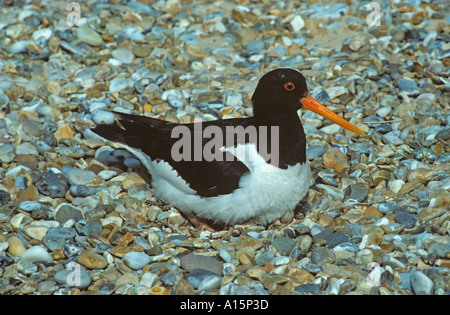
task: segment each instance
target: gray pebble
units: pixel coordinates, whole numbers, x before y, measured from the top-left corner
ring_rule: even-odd
[[[75,238],[76,234],[76,233],[75,229],[71,228],[64,228],[60,227],[62,228],[50,228],[47,232],[47,233],[43,238],[42,240],[45,246],[51,251],[53,251],[63,246],[65,243],[67,239],[71,239]]]
[[[138,270],[142,269],[145,265],[149,264],[151,260],[150,256],[144,253],[140,252],[130,251],[132,252],[127,253],[123,258],[124,263],[129,267],[134,270]]]
[[[325,235],[322,239],[326,240],[326,246],[329,248],[333,248],[338,245],[344,243],[348,242],[350,239],[350,237],[345,233],[335,232],[337,233],[332,233]]]
[[[322,292],[317,284],[311,283],[306,283],[308,284],[303,284],[296,287],[295,289],[295,293],[302,295],[321,295],[322,293]]]
[[[415,81],[408,79],[400,79],[397,83],[397,84],[401,91],[412,91],[416,89],[417,89],[417,85],[415,82]]]
[[[94,181],[95,173],[91,171],[87,170],[79,169],[75,168],[63,167],[61,171],[66,174],[68,180],[71,185],[84,185],[90,183]]]
[[[325,153],[325,150],[323,146],[319,145],[315,145],[311,146],[306,149],[306,154],[309,161],[310,159],[310,161],[321,156]]]
[[[31,262],[43,261],[48,263],[53,262],[53,258],[51,256],[44,247],[39,245],[34,245],[36,246],[33,246],[28,249],[22,254],[21,259]]]
[[[416,271],[411,274],[410,282],[411,280],[411,285],[412,289],[416,295],[432,295],[434,291],[434,284],[432,280],[423,273],[420,271]]]
[[[95,186],[77,185],[72,185],[69,190],[72,196],[75,197],[86,197],[94,195],[104,190],[106,188],[103,186]]]
[[[16,150],[14,145],[10,144],[1,144],[0,147],[0,161],[9,163],[12,162],[12,161],[16,154],[15,152]]]
[[[323,247],[315,247],[312,252],[311,257],[311,262],[317,265],[321,265],[326,262],[334,262],[336,256],[334,252],[330,249]]]
[[[216,274],[222,274],[222,263],[221,263],[212,257],[200,255],[195,254],[191,253],[181,257],[180,258],[181,267],[186,270],[189,271],[199,268],[210,271]]]
[[[24,201],[19,204],[19,209],[27,212],[31,212],[37,210],[39,210],[45,207],[45,205],[37,201]]]
[[[282,254],[289,255],[289,254],[292,250],[294,247],[296,243],[295,240],[291,239],[287,237],[281,237],[279,238],[275,238],[272,242],[272,246],[273,246]]]
[[[410,228],[414,227],[417,221],[418,221],[418,217],[417,216],[406,212],[400,211],[396,213],[395,220],[397,223],[405,225],[405,227]]]
[[[51,172],[41,172],[35,182],[36,187],[40,193],[48,196],[54,198],[64,197],[69,187],[69,184],[66,177],[62,174],[55,174]]]
[[[55,220],[61,223],[62,224],[71,219],[73,219],[75,222],[84,218],[83,211],[69,204],[61,204],[55,211]]]
[[[431,254],[434,254],[441,258],[446,258],[450,253],[450,244],[439,243],[437,242],[435,243],[434,243],[428,248],[428,252]]]
[[[115,114],[109,111],[107,111],[99,109],[95,109],[91,114],[92,114],[92,118],[95,124],[113,124],[115,120]]]
[[[77,264],[74,264],[75,267],[65,269],[58,271],[55,275],[55,281],[60,284],[67,285],[70,287],[74,287],[82,289],[87,288],[91,282],[91,278],[86,270],[82,268]]]
[[[217,274],[211,271],[199,268],[198,268],[191,270],[188,276],[187,277],[188,282],[192,284],[194,288],[199,288],[200,284],[205,280],[209,278],[212,278],[221,279],[220,275]]]

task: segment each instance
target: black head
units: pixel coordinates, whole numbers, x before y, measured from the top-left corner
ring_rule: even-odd
[[[299,71],[287,68],[281,68],[270,71],[260,79],[252,98],[255,116],[262,114],[265,112],[272,113],[275,111],[282,112],[295,112],[301,108],[300,100],[308,95],[308,91],[305,78]]]

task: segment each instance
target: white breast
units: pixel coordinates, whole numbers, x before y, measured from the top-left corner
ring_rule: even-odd
[[[250,172],[241,178],[239,188],[229,194],[212,197],[200,197],[168,163],[163,161],[153,161],[139,149],[123,146],[139,158],[149,171],[152,176],[152,183],[156,196],[169,204],[182,210],[194,212],[198,216],[231,224],[245,221],[253,217],[258,217],[261,223],[266,224],[272,222],[295,208],[298,203],[304,198],[308,191],[311,180],[310,166],[308,162],[291,166],[286,169],[281,169],[265,162],[257,153],[256,147],[250,143],[233,148],[226,149],[240,160],[249,168]]]

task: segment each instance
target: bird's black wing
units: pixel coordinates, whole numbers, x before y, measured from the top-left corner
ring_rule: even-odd
[[[210,197],[230,193],[239,187],[240,178],[249,171],[246,165],[232,156],[229,152],[219,152],[222,158],[218,160],[207,161],[203,158],[199,161],[194,160],[193,151],[190,159],[177,161],[172,157],[172,146],[181,139],[172,137],[172,130],[179,126],[187,127],[193,137],[196,130],[194,124],[179,124],[148,117],[120,113],[116,113],[120,118],[119,125],[99,125],[91,130],[106,139],[140,149],[153,160],[163,160],[170,164],[187,183],[202,197]],[[202,131],[209,126],[219,127],[223,136],[223,144],[225,144],[226,126],[241,126],[245,128],[253,123],[253,118],[240,118],[205,122],[201,124]],[[211,139],[202,139],[202,147]],[[191,146],[191,152],[195,149]]]

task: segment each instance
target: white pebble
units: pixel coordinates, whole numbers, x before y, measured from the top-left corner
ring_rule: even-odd
[[[43,246],[38,245],[34,246],[33,246],[25,251],[21,257],[21,259],[28,260],[26,261],[32,262],[43,261],[49,263],[53,261],[53,259]]]
[[[411,286],[416,295],[432,295],[434,290],[434,284],[432,280],[420,271],[416,271],[412,273],[411,278]]]
[[[301,16],[299,15],[298,15],[294,17],[294,18],[290,23],[292,27],[294,32],[298,32],[299,31],[305,27],[305,22]]]
[[[114,113],[107,111],[102,110],[100,109],[96,109],[90,114],[92,114],[92,118],[95,124],[112,124],[114,123],[115,117]]]

